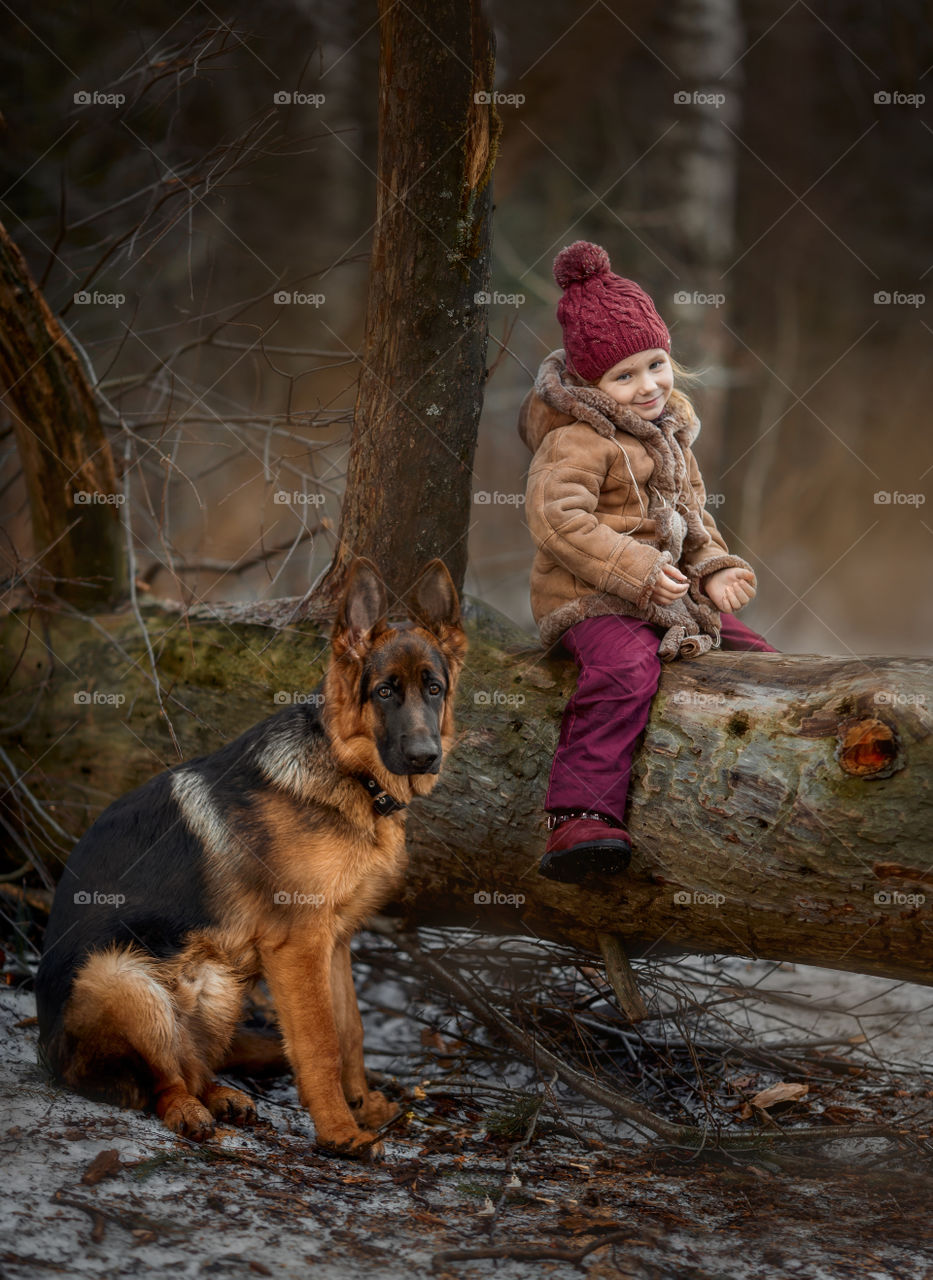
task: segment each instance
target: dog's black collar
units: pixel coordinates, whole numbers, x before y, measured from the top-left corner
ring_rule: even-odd
[[[385,816],[406,808],[407,804],[396,799],[383,789],[374,777],[365,773],[358,773],[353,775],[358,782],[366,789],[372,799],[372,810],[378,816]]]

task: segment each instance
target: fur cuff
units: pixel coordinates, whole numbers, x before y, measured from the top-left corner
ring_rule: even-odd
[[[674,562],[670,553],[665,551],[661,553],[660,557],[650,571],[635,602],[637,608],[644,609],[648,607],[653,590],[657,580],[665,566]]]
[[[702,581],[711,574],[725,568],[741,568],[749,570],[755,580],[754,570],[751,565],[740,557],[728,554],[720,554],[701,562],[685,567],[685,571],[690,580],[689,595],[699,605],[711,610],[715,609],[713,602],[702,590]],[[752,584],[757,585],[756,579]]]

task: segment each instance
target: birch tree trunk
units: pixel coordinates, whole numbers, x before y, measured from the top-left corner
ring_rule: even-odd
[[[645,254],[642,264],[649,278],[664,286],[662,313],[675,328],[673,353],[685,365],[707,371],[701,393],[705,456],[712,458],[721,450],[728,388],[724,378],[732,339],[724,325],[732,299],[733,277],[725,274],[736,256],[736,210],[738,163],[736,134],[741,125],[742,50],[744,25],[738,0],[674,0],[667,7],[655,39],[657,55],[672,74],[662,78],[668,100],[659,116],[659,140],[643,159],[646,202],[658,212],[658,234],[664,258],[677,270],[676,280],[660,271],[654,259]]]

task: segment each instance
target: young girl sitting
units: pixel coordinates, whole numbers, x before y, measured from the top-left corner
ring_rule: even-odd
[[[623,821],[635,744],[646,725],[663,660],[698,656],[713,647],[776,652],[765,640],[731,615],[756,595],[755,574],[747,561],[730,554],[707,508],[704,485],[691,449],[700,424],[686,395],[674,389],[669,333],[648,295],[636,283],[613,274],[604,248],[581,240],[560,252],[553,269],[563,295],[557,310],[565,347],[546,357],[520,412],[519,432],[533,453],[524,510],[537,550],[531,574],[531,606],[545,647],[561,641],[579,665],[578,685],[565,710],[546,797],[549,835],[540,873],[555,880],[578,883],[588,872],[617,873],[628,867],[631,845]]]

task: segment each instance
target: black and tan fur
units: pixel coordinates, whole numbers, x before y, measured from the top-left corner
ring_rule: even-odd
[[[241,1020],[245,995],[260,977],[272,994],[284,1049],[320,1143],[358,1155],[379,1150],[372,1131],[398,1110],[365,1082],[362,1029],[350,968],[349,940],[362,921],[385,900],[404,868],[404,804],[431,791],[453,736],[453,698],[466,647],[454,585],[439,559],[426,566],[406,601],[408,622],[387,623],[385,594],[374,566],[361,559],[353,563],[332,637],[332,656],[317,701],[285,709],[212,754],[172,768],[112,804],[75,846],[57,889],[36,984],[42,1051],[55,1076],[74,1089],[136,1108],[152,1106],[170,1129],[200,1139],[209,1135],[217,1117],[249,1122],[256,1113],[246,1094],[217,1084],[214,1073],[244,1056]]]

